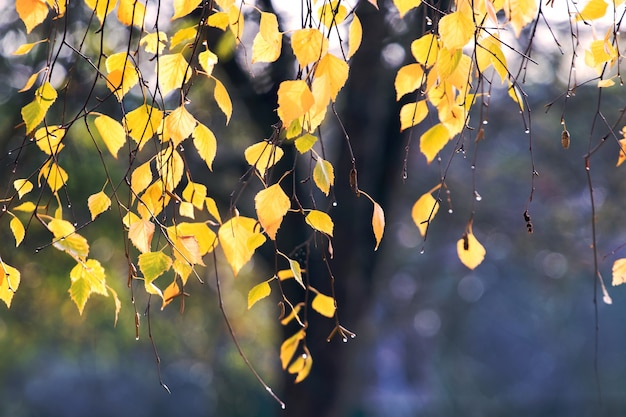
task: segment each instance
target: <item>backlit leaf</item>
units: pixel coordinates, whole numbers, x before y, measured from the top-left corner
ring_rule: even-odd
[[[422,100],[415,103],[408,103],[402,106],[400,113],[401,131],[414,126],[420,123],[428,114],[428,107],[425,100]]]
[[[150,161],[145,162],[145,163],[134,169],[131,175],[131,188],[134,194],[134,195],[138,195],[148,187],[152,183],[153,177],[152,171],[150,165]]]
[[[217,205],[214,199],[208,196],[205,200],[206,207],[209,214],[219,223],[221,223],[221,217],[218,210]]]
[[[103,23],[104,19],[108,14],[112,12],[115,7],[117,3],[117,0],[85,0],[85,4],[93,11],[101,23]]]
[[[146,219],[141,219],[130,224],[128,235],[129,239],[133,244],[141,253],[145,253],[150,252],[151,242],[153,236],[155,231],[155,224]]]
[[[436,156],[448,142],[450,138],[450,134],[448,130],[444,125],[440,123],[432,127],[421,136],[420,141],[420,150],[425,156],[428,163],[432,162]]]
[[[334,224],[331,218],[327,213],[317,210],[311,210],[305,218],[306,223],[310,225],[314,229],[332,237],[333,233]]]
[[[138,264],[145,280],[146,284],[150,284],[157,278],[170,269],[172,265],[172,259],[161,251],[157,252],[146,252],[139,255],[138,260]]]
[[[70,297],[75,303],[81,315],[84,310],[85,304],[92,293],[108,296],[105,278],[105,271],[98,260],[90,259],[82,263],[78,263],[70,272],[71,285],[69,291]]]
[[[210,170],[212,170],[212,164],[216,154],[217,148],[217,141],[212,131],[207,127],[201,123],[198,123],[193,131],[192,136],[194,145],[200,157],[207,165]]]
[[[170,44],[170,50],[172,50],[177,46],[181,44],[186,44],[190,43],[194,41],[197,35],[197,26],[192,26],[180,29],[171,37]]]
[[[436,35],[429,33],[417,39],[411,43],[411,52],[416,61],[426,67],[430,67],[435,63],[439,53],[439,44]]]
[[[19,211],[29,213],[31,213],[35,211],[37,207],[34,203],[30,202],[27,201],[13,208],[14,211]]]
[[[244,29],[244,25],[245,21],[243,13],[238,6],[232,5],[228,11],[228,21],[229,27],[235,38],[237,45],[242,40]]]
[[[227,126],[232,115],[232,102],[228,93],[222,82],[214,78],[216,84],[214,90],[214,97],[221,111],[225,114],[226,118],[226,124]]]
[[[158,80],[161,91],[164,97],[174,89],[181,88],[185,82],[186,83],[191,76],[191,68],[182,53],[177,53],[173,54],[166,54],[160,56],[158,64]]]
[[[296,139],[295,139],[294,143],[296,148],[301,155],[309,151],[314,145],[317,141],[317,137],[310,134],[306,134]]]
[[[1,261],[0,262],[0,299],[10,308],[12,299],[14,294],[17,290],[20,284],[21,278],[20,272],[13,267]]]
[[[20,92],[24,92],[30,90],[35,83],[41,71],[35,73],[34,74],[33,72],[24,85],[19,91]]]
[[[22,108],[21,114],[26,126],[26,134],[30,133],[36,127],[43,121],[48,110],[57,98],[57,93],[56,91],[49,82],[45,82],[43,85],[36,89],[35,93],[35,97],[33,101]]]
[[[206,50],[202,52],[198,55],[198,60],[201,66],[204,71],[206,76],[211,76],[214,67],[218,62],[218,56],[208,49],[208,45],[205,44]]]
[[[170,146],[162,150],[156,157],[156,168],[157,174],[164,184],[167,191],[173,191],[178,185],[182,179],[184,171],[184,162],[178,150]]]
[[[304,115],[313,105],[315,100],[313,94],[304,80],[288,80],[281,82],[278,91],[278,107],[277,112],[284,125],[287,126],[295,119],[297,119]]]
[[[324,1],[322,7],[319,8],[318,13],[318,18],[322,24],[328,28],[341,24],[347,16],[348,12],[345,6],[343,6],[339,0],[333,0],[329,1]]]
[[[422,65],[418,63],[413,64],[409,64],[400,68],[397,73],[395,81],[396,96],[398,100],[405,95],[418,89],[426,79]]]
[[[183,104],[166,116],[164,123],[164,131],[163,133],[165,140],[171,139],[174,145],[177,146],[192,134],[196,126],[197,122],[195,118],[187,111]]]
[[[143,147],[148,139],[152,138],[159,130],[163,120],[163,112],[157,108],[146,104],[143,104],[125,115],[124,120],[126,127],[130,136],[138,145],[140,151]]]
[[[292,374],[298,373],[294,383],[298,383],[304,380],[309,374],[312,367],[313,361],[311,355],[307,353],[297,357],[288,368],[288,372]]]
[[[91,216],[92,222],[100,214],[109,209],[111,205],[111,199],[102,191],[92,195],[88,199],[88,206]]]
[[[498,37],[494,35],[481,40],[475,50],[476,56],[476,62],[480,71],[484,72],[491,64],[499,75],[503,83],[507,78],[508,74],[506,58],[501,49],[501,43]]]
[[[43,39],[36,42],[30,43],[26,43],[19,46],[13,53],[13,55],[24,55],[30,52],[33,48],[35,46],[41,43],[46,42],[47,42],[47,39]]]
[[[327,53],[328,47],[328,41],[320,30],[313,28],[307,28],[303,29],[300,29],[293,32],[291,41],[293,51],[301,67],[303,68],[312,63],[317,61]]]
[[[538,9],[538,2],[535,0],[506,0],[503,8],[514,30],[515,36],[519,37],[522,29],[537,17]],[[595,2],[599,0],[591,0]]]
[[[29,180],[25,179],[16,179],[18,180],[14,180],[13,185],[18,194],[18,196],[20,199],[25,195],[31,191],[32,191],[33,187],[33,185]]]
[[[49,11],[49,8],[45,1],[41,0],[15,0],[15,7],[19,17],[24,23],[26,27],[27,33],[30,33],[33,29],[44,21],[48,15]]]
[[[444,47],[450,50],[463,48],[474,36],[475,27],[471,18],[461,11],[457,11],[446,15],[439,20],[439,34]]]
[[[284,153],[281,148],[273,145],[266,141],[262,141],[249,146],[244,152],[245,159],[250,165],[255,167],[263,176],[265,171],[277,163],[282,157]]]
[[[250,248],[247,241],[256,234],[261,234],[257,232],[257,220],[241,216],[236,216],[224,223],[219,229],[218,234],[219,240],[227,260],[232,269],[236,277],[241,269],[252,257],[254,253],[254,249]]]
[[[84,260],[87,258],[89,251],[89,245],[86,239],[82,236],[76,233],[73,225],[67,221],[59,219],[53,219],[47,224],[47,228],[53,233],[53,245],[56,249],[68,253],[70,256]]]
[[[349,28],[348,47],[348,51],[347,58],[350,59],[359,48],[361,44],[362,38],[362,26],[360,20],[355,14]]]
[[[132,87],[138,83],[139,79],[138,71],[125,52],[121,52],[109,56],[106,61],[106,66],[108,74],[106,78],[107,82],[107,87],[113,92],[120,101]]]
[[[278,22],[276,15],[272,13],[262,12],[261,14],[259,30],[253,41],[252,48],[252,55],[251,62],[274,62],[280,57],[282,46],[282,35],[279,31]]]
[[[258,192],[255,197],[255,206],[259,222],[271,240],[275,240],[277,231],[279,229],[285,215],[288,211],[291,205],[290,199],[283,191],[279,184],[275,184],[267,188]]]
[[[147,34],[140,41],[140,45],[144,46],[145,51],[150,54],[161,54],[165,48],[168,38],[166,33],[160,31]]]
[[[176,278],[170,285],[163,290],[163,300],[162,304],[161,309],[162,310],[174,300],[178,296],[182,294],[180,286]]]
[[[25,229],[22,223],[17,217],[13,217],[10,222],[10,228],[12,232],[16,242],[16,248],[20,245],[24,238],[25,234]]]
[[[475,269],[483,260],[486,254],[486,250],[475,237],[470,228],[470,229],[457,243],[457,251],[459,258],[464,265],[470,269]]]
[[[183,201],[179,203],[179,214],[182,216],[187,217],[195,220],[195,216],[194,207],[192,203],[184,201]]]
[[[381,206],[377,203],[373,202],[374,206],[373,210],[372,223],[373,230],[376,241],[375,251],[378,249],[384,233],[385,223],[385,219],[384,212]]]
[[[396,6],[399,12],[401,18],[409,11],[414,8],[416,8],[421,4],[421,0],[393,0],[394,5]]]
[[[182,192],[182,196],[184,200],[193,204],[198,210],[202,210],[204,206],[204,202],[206,197],[207,191],[206,186],[202,184],[196,183],[190,181]]]
[[[439,209],[439,204],[431,194],[432,190],[421,196],[413,205],[411,215],[415,224],[418,228],[422,236],[425,236],[427,229],[435,216]]]
[[[170,193],[165,192],[166,188],[164,182],[160,179],[149,186],[142,195],[137,208],[139,214],[142,219],[147,219],[158,216],[169,203],[171,190]]]
[[[135,26],[143,29],[146,12],[146,6],[141,1],[135,0],[119,0],[117,16],[120,22],[128,26]],[[107,0],[98,0],[102,2]]]
[[[317,293],[313,299],[311,306],[315,311],[324,316],[330,318],[334,316],[336,308],[334,298],[320,293]]]
[[[613,265],[612,270],[612,286],[620,285],[626,282],[626,258],[622,258],[616,260]],[[0,273],[1,275],[1,270]]]
[[[313,175],[314,182],[323,193],[328,196],[330,191],[330,187],[334,184],[334,170],[332,164],[318,156],[317,162],[314,168]]]
[[[216,233],[212,230],[204,222],[196,222],[192,223],[186,222],[180,222],[175,226],[171,226],[167,228],[168,237],[173,241],[180,237],[192,237],[196,240],[198,247],[199,255],[202,256],[214,250],[218,242]]]
[[[283,369],[286,369],[293,357],[298,347],[301,340],[304,339],[306,334],[304,329],[300,329],[297,333],[288,338],[281,344],[280,353],[281,364]]]
[[[105,115],[100,115],[93,121],[102,139],[110,153],[111,153],[116,159],[119,151],[126,142],[126,133],[122,125],[117,120]]]
[[[34,139],[37,145],[42,151],[48,155],[56,155],[64,147],[62,140],[65,135],[65,129],[50,126],[48,127],[42,127],[37,130],[34,135]]]
[[[172,18],[172,20],[189,15],[192,12],[197,8],[201,2],[201,0],[174,0],[174,15]]]
[[[324,79],[328,83],[330,95],[330,97],[334,102],[338,93],[344,85],[348,78],[349,66],[345,61],[331,54],[326,54],[318,63],[315,70],[315,77]]]
[[[619,140],[620,149],[616,166],[620,166],[626,159],[626,138],[624,138]]]
[[[44,164],[40,170],[38,178],[40,185],[43,178],[53,193],[55,193],[60,189],[67,183],[68,179],[68,175],[65,170],[51,160],[50,160]]]
[[[227,12],[217,12],[208,17],[207,24],[208,26],[215,27],[224,30],[228,27],[229,23],[229,18]]]
[[[603,17],[606,13],[608,5],[605,0],[590,0],[580,12],[576,16],[576,21],[586,21],[595,20]]]
[[[248,293],[248,309],[249,309],[260,300],[267,297],[271,294],[271,288],[268,281],[263,281],[252,288]]]

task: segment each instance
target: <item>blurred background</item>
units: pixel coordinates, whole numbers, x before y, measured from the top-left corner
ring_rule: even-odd
[[[321,417],[546,415],[555,416],[623,415],[626,405],[625,319],[626,293],[622,287],[608,288],[614,304],[594,303],[593,254],[591,248],[591,208],[584,159],[591,135],[595,143],[607,132],[605,127],[592,128],[593,113],[599,108],[610,124],[619,119],[624,87],[605,90],[599,107],[596,86],[579,88],[566,101],[567,79],[557,73],[571,62],[556,49],[536,48],[523,87],[528,95],[532,123],[529,133],[517,106],[495,83],[488,106],[472,117],[471,126],[483,126],[486,138],[477,145],[469,134],[460,149],[449,143],[438,160],[427,166],[417,143],[424,126],[416,126],[408,153],[406,179],[402,174],[408,135],[400,133],[393,81],[398,68],[412,61],[409,42],[428,28],[421,12],[412,12],[402,21],[389,1],[379,0],[379,12],[365,2],[356,10],[364,25],[364,42],[351,63],[350,78],[335,107],[351,138],[359,172],[359,185],[386,209],[387,229],[377,253],[370,227],[371,203],[352,194],[349,184],[349,152],[334,120],[324,127],[326,145],[336,170],[334,257],[332,261],[341,323],[358,336],[344,344],[340,338],[325,342],[335,323],[313,315],[308,338],[314,363],[311,375],[300,385],[280,369],[278,354],[281,341],[294,332],[277,324],[279,310],[274,299],[264,300],[247,311],[248,289],[272,275],[272,258],[261,252],[234,281],[223,260],[217,260],[225,307],[247,356],[288,408],[284,412],[258,383],[238,355],[219,310],[215,277],[210,267],[202,277],[206,284],[191,282],[182,315],[176,302],[163,311],[138,290],[134,308],[130,301],[122,231],[116,213],[106,213],[96,223],[83,229],[95,257],[106,263],[108,282],[122,298],[123,307],[115,327],[113,300],[92,295],[82,317],[68,296],[70,259],[47,245],[51,236],[37,224],[30,225],[26,245],[15,251],[5,216],[1,217],[2,259],[22,270],[22,283],[10,310],[0,305],[0,414],[8,416],[276,416]],[[217,77],[224,81],[233,99],[234,116],[227,130],[213,102],[200,107],[198,118],[214,129],[219,142],[213,174],[202,181],[223,208],[246,168],[240,154],[249,145],[271,135],[278,81],[293,76],[293,62],[287,50],[277,64],[248,66],[244,56],[228,52],[230,39],[218,31],[208,33],[209,44],[223,47]],[[12,58],[16,45],[29,41],[9,1],[0,14],[0,175],[4,178],[14,166],[23,138],[19,109],[29,101],[29,94],[17,94],[44,55]],[[622,207],[626,199],[626,184],[616,163],[619,147],[609,140],[590,160],[596,207],[600,270],[609,285],[612,261],[625,255],[620,249],[626,241]],[[102,164],[89,139],[81,139],[78,123],[63,158],[72,179],[67,186],[68,210],[80,225],[89,220],[85,198],[102,187]],[[409,215],[415,199],[437,184],[451,157],[444,200],[424,242]],[[465,268],[456,257],[456,245],[474,209],[473,231],[488,251],[485,261],[474,272]],[[258,8],[280,12],[281,28],[301,12],[289,1],[257,1]],[[70,30],[84,31],[88,15],[82,4],[69,7],[74,20]],[[24,172],[33,172],[41,162],[36,152],[23,152],[17,165]],[[89,85],[88,68],[77,62],[72,92]],[[535,233],[528,234],[523,216],[533,185],[535,189],[529,209]],[[203,103],[208,93],[201,84],[191,89],[190,102]],[[570,149],[561,148],[562,112],[572,139]],[[322,269],[309,271],[321,291],[329,287]],[[159,385],[159,369],[148,330],[148,319],[160,360],[160,374],[171,395]],[[565,46],[570,33],[567,24],[551,27]],[[283,227],[281,233],[301,240],[300,229]],[[68,52],[59,58],[59,68],[77,61]],[[135,338],[135,307],[142,320],[140,339]],[[251,210],[251,194],[243,195],[240,211]],[[108,162],[110,170],[123,167],[123,158]],[[536,39],[547,39],[546,26],[541,26]]]

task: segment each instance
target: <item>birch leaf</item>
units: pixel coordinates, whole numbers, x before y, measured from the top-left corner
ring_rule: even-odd
[[[334,224],[331,218],[327,213],[317,210],[311,210],[305,218],[306,223],[314,229],[332,237],[333,235]]]
[[[329,162],[319,157],[313,171],[313,177],[314,181],[318,187],[327,197],[330,191],[330,187],[334,184],[334,170],[332,164]]]
[[[277,232],[285,215],[288,211],[291,205],[290,199],[283,191],[279,184],[275,184],[267,188],[258,192],[255,197],[255,207],[259,221],[270,239],[275,240]]]
[[[248,293],[248,311],[255,304],[262,299],[268,297],[271,293],[271,289],[270,285],[268,281],[264,281],[254,286]]]
[[[317,312],[325,317],[332,318],[335,314],[336,307],[334,298],[320,293],[315,295],[315,296],[312,302],[311,307]]]
[[[470,229],[457,243],[457,251],[459,258],[464,265],[470,269],[475,269],[483,261],[486,254],[486,250],[476,238],[470,228]]]
[[[88,206],[91,216],[92,222],[99,215],[110,208],[111,204],[111,199],[102,191],[92,195],[88,199]]]

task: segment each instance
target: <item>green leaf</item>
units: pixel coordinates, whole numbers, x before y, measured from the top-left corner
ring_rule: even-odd
[[[295,140],[295,145],[300,154],[303,154],[310,150],[318,140],[317,137],[310,134],[306,134],[296,139]]]
[[[26,126],[26,132],[27,134],[33,131],[43,120],[48,110],[57,98],[57,93],[50,83],[46,82],[35,91],[35,97],[33,101],[22,108],[21,114]]]
[[[97,260],[91,259],[77,264],[70,272],[71,285],[69,290],[70,296],[77,306],[80,314],[82,314],[86,303],[91,294],[95,293],[108,296],[105,278],[105,270]]]
[[[150,284],[157,278],[171,268],[172,264],[172,258],[161,252],[147,252],[139,255],[138,261],[139,267],[144,277],[146,285]]]

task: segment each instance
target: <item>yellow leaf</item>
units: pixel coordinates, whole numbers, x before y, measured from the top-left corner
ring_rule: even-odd
[[[229,27],[235,38],[237,45],[241,42],[243,36],[244,26],[244,15],[240,8],[234,5],[232,5],[228,11],[228,19]]]
[[[620,285],[626,282],[626,258],[622,258],[615,261],[612,268],[612,285],[615,286]],[[1,270],[0,273],[1,275]]]
[[[31,191],[32,191],[33,187],[33,185],[29,180],[25,179],[18,179],[13,182],[13,185],[18,194],[18,196],[20,199],[25,195]]]
[[[286,369],[293,357],[298,347],[301,340],[305,338],[306,334],[304,329],[300,329],[299,331],[292,336],[286,339],[281,345],[280,354],[281,363],[283,369]]]
[[[184,200],[193,204],[198,210],[202,210],[204,207],[204,202],[207,194],[207,190],[206,186],[202,184],[196,183],[190,181],[182,192],[182,196]]]
[[[457,242],[457,251],[459,258],[464,265],[470,269],[475,269],[483,260],[486,254],[486,250],[474,236],[471,229]]]
[[[10,222],[10,228],[12,232],[16,242],[16,248],[20,245],[24,238],[25,234],[25,229],[22,223],[17,217],[13,217]]]
[[[428,163],[432,162],[436,156],[448,142],[450,138],[450,134],[447,128],[442,124],[440,123],[432,127],[421,136],[420,141],[420,150],[426,158]]]
[[[19,46],[13,53],[13,55],[24,55],[30,52],[33,48],[35,46],[41,43],[46,42],[47,42],[47,39],[43,39],[33,43],[26,43]]]
[[[132,87],[138,83],[139,79],[138,71],[125,52],[121,52],[109,56],[106,61],[106,66],[108,74],[106,78],[107,82],[107,86],[111,91],[115,93],[116,97],[120,101]]]
[[[344,85],[348,78],[349,67],[347,63],[341,59],[331,54],[326,54],[318,63],[315,70],[315,78],[323,78],[326,83],[328,83],[330,95],[330,97],[334,102],[338,93]]]
[[[223,12],[217,12],[208,17],[207,25],[213,27],[220,28],[218,29],[224,30],[228,27],[229,23],[229,18],[227,13]]]
[[[152,138],[159,130],[163,120],[163,112],[157,108],[146,104],[143,104],[125,115],[124,119],[125,125],[129,135],[138,145],[140,151],[143,147],[148,139]]]
[[[126,133],[122,125],[114,119],[105,115],[100,115],[93,121],[99,133],[107,148],[114,158],[117,158],[118,153],[126,141]]]
[[[362,38],[362,26],[359,18],[355,14],[351,23],[349,27],[348,42],[348,50],[347,59],[350,59],[356,52],[359,48],[361,44]]]
[[[328,235],[332,237],[333,233],[334,224],[331,218],[327,213],[317,210],[311,210],[305,218],[306,223],[310,225],[314,229]]]
[[[302,270],[298,261],[292,259],[281,253],[279,254],[283,255],[288,262],[290,267],[288,277],[283,274],[282,280],[289,278],[294,278],[302,287],[302,288],[306,289],[303,279],[302,274]],[[279,270],[279,278],[281,272]]]
[[[20,211],[30,213],[34,212],[37,208],[34,203],[30,202],[25,202],[13,208],[14,211]]]
[[[26,126],[26,134],[30,133],[36,127],[43,121],[48,110],[57,98],[57,93],[56,91],[49,82],[46,82],[35,91],[35,97],[33,101],[22,108],[21,114]]]
[[[150,161],[148,161],[136,168],[131,175],[131,188],[135,196],[139,195],[143,191],[152,183],[153,177],[152,171],[150,165]]]
[[[280,57],[282,46],[282,35],[279,31],[278,22],[276,15],[272,13],[262,12],[261,14],[259,31],[253,41],[251,62],[274,62]]]
[[[160,31],[147,34],[140,41],[140,45],[143,45],[146,52],[150,54],[161,54],[165,48],[168,38],[166,33]]]
[[[160,56],[158,64],[158,80],[161,92],[165,96],[175,89],[180,88],[188,81],[191,76],[191,68],[182,53],[176,53],[174,54],[167,54]]]
[[[41,127],[34,133],[34,139],[37,145],[42,151],[48,155],[57,155],[64,146],[62,140],[65,134],[65,129],[54,127]]]
[[[179,212],[180,216],[187,217],[193,219],[195,219],[194,207],[192,203],[184,201],[183,201],[179,203]]]
[[[402,106],[400,113],[401,131],[414,126],[420,123],[427,116],[428,112],[428,107],[425,100],[420,101],[415,103],[408,103]]]
[[[201,66],[204,71],[206,76],[211,76],[214,67],[218,62],[218,56],[208,49],[208,45],[205,45],[207,49],[198,55],[198,60]]]
[[[49,11],[48,5],[42,0],[15,0],[15,7],[19,17],[24,23],[26,27],[27,33],[30,33],[33,29],[44,21],[48,15]]]
[[[619,140],[620,149],[619,151],[618,160],[616,165],[617,167],[621,165],[626,159],[626,138],[624,138]]]
[[[105,278],[105,270],[97,260],[90,259],[82,263],[78,263],[70,272],[71,285],[69,291],[70,297],[75,303],[81,315],[84,310],[85,304],[92,293],[108,296]]]
[[[288,211],[291,205],[289,197],[283,191],[279,184],[275,184],[257,193],[255,197],[255,206],[259,222],[267,234],[270,239],[275,240],[277,231],[279,229],[285,215]]]
[[[129,228],[131,224],[135,222],[140,220],[140,219],[137,215],[132,212],[128,211],[122,218],[123,225],[127,228]]]
[[[344,21],[347,16],[348,12],[345,6],[343,6],[339,0],[333,0],[328,2],[324,1],[323,6],[319,8],[318,13],[318,18],[322,24],[328,28],[339,25]]]
[[[59,219],[53,219],[47,224],[47,228],[53,233],[53,245],[56,249],[68,253],[70,256],[84,260],[87,258],[89,251],[89,245],[86,239],[82,236],[76,233],[73,225],[67,221]]]
[[[261,141],[250,146],[243,152],[246,160],[250,165],[255,167],[263,176],[265,171],[277,163],[282,157],[284,153],[281,148],[273,145],[266,141]]]
[[[316,165],[313,172],[313,178],[315,183],[318,187],[327,197],[330,191],[330,187],[334,184],[334,170],[332,165],[330,162],[318,157]]]
[[[109,197],[102,191],[92,195],[88,199],[88,207],[90,211],[92,222],[100,214],[109,209],[111,205],[111,201]]]
[[[221,111],[225,114],[226,118],[226,126],[229,122],[232,114],[232,103],[229,95],[226,89],[222,83],[218,80],[214,78],[216,84],[214,90],[214,97]]]
[[[401,18],[409,11],[414,8],[416,8],[421,5],[421,0],[393,0],[394,5],[395,5],[399,12]]]
[[[179,30],[171,37],[170,46],[170,50],[174,49],[177,46],[183,43],[189,43],[196,39],[197,33],[197,27],[195,26],[187,27]]]
[[[173,241],[182,237],[192,237],[196,240],[200,257],[214,250],[218,242],[216,233],[207,226],[207,224],[200,222],[191,223],[187,222],[180,222],[175,226],[171,226],[167,228],[168,237]]]
[[[422,236],[425,236],[427,229],[435,216],[439,209],[439,204],[431,194],[432,190],[421,196],[415,203],[412,208],[412,218],[415,224],[418,228]]]
[[[317,293],[312,302],[311,307],[320,314],[331,319],[335,314],[336,307],[334,298],[320,293]]]
[[[615,81],[611,78],[607,79],[599,80],[598,83],[598,88],[606,88],[615,85]]]
[[[217,148],[217,141],[212,131],[204,125],[198,122],[192,134],[193,142],[196,149],[201,158],[207,165],[210,170],[212,170],[212,164],[216,154]]]
[[[128,235],[129,238],[133,244],[141,253],[145,253],[150,252],[151,241],[154,234],[155,228],[155,224],[145,219],[140,219],[130,224]]]
[[[0,299],[10,308],[12,299],[14,294],[17,290],[19,286],[21,280],[21,276],[19,271],[13,267],[1,261],[0,262]]]
[[[19,92],[24,92],[29,90],[33,86],[42,70],[32,74],[31,75],[28,79],[23,88],[18,91]]]
[[[537,1],[535,0],[506,0],[503,8],[510,23],[514,30],[516,37],[519,37],[522,29],[537,17],[538,10]]]
[[[590,0],[580,12],[576,16],[576,21],[586,21],[595,20],[604,17],[608,6],[607,2],[603,0]]]
[[[224,223],[219,229],[218,234],[219,240],[227,260],[232,269],[235,277],[243,266],[250,260],[255,251],[249,247],[248,240],[256,234],[260,234],[256,231],[258,222],[254,219],[241,216],[236,216]]]
[[[147,252],[143,253],[138,256],[138,264],[144,278],[146,284],[150,284],[157,278],[170,269],[172,265],[172,259],[165,254],[159,251],[160,252]]]
[[[328,41],[318,29],[312,28],[298,29],[293,33],[291,41],[293,51],[301,67],[303,68],[312,63],[317,61],[327,53],[328,47]]]
[[[330,84],[327,79],[327,77],[318,77],[313,80],[312,87],[312,93],[314,98],[314,102],[309,111],[305,114],[304,118],[295,119],[292,123],[305,128],[307,132],[312,132],[319,127],[325,118],[327,108],[331,97]]]
[[[38,178],[40,185],[41,183],[41,179],[44,178],[47,184],[54,194],[66,184],[68,180],[68,176],[65,170],[50,160],[44,164],[40,170]]]
[[[396,96],[398,100],[405,95],[414,91],[421,87],[421,86],[426,79],[422,64],[417,63],[404,66],[399,69],[396,76],[395,81]]]
[[[278,90],[278,107],[277,112],[284,125],[287,126],[295,119],[297,119],[304,115],[311,107],[314,103],[314,97],[306,82],[302,80],[295,80],[291,81],[282,81]]]
[[[183,104],[166,116],[164,123],[164,131],[163,133],[165,141],[171,139],[175,147],[178,145],[192,134],[196,126],[197,122],[195,118],[187,111]]]
[[[221,217],[218,210],[217,205],[214,199],[210,197],[205,198],[205,202],[207,209],[208,213],[219,223],[221,223]]]
[[[192,12],[198,7],[202,0],[174,0],[174,15],[171,20],[174,20],[188,15]]]
[[[163,291],[163,300],[162,304],[161,309],[162,310],[174,300],[178,296],[182,294],[182,290],[176,278],[175,280],[169,284]]]
[[[182,179],[185,167],[184,162],[178,150],[172,147],[167,147],[160,152],[156,157],[156,170],[157,174],[164,184],[166,190],[171,192],[175,189]]]
[[[595,69],[600,74],[602,73],[604,65],[608,63],[613,64],[618,56],[617,49],[613,46],[608,38],[606,38],[599,40],[591,41],[590,49],[585,51],[585,63],[590,67]]]
[[[290,323],[291,321],[295,319],[300,325],[302,322],[299,316],[299,313],[302,308],[304,304],[305,303],[298,303],[297,305],[293,306],[293,307],[290,313],[282,319],[280,321],[281,325],[286,325]]]
[[[475,27],[471,18],[461,11],[457,11],[440,18],[438,31],[443,45],[447,49],[451,50],[463,48],[474,36]]]
[[[137,211],[142,219],[147,219],[158,216],[165,207],[169,204],[171,190],[168,194],[164,183],[160,178],[149,186],[142,195],[137,206]]]
[[[497,35],[493,35],[479,41],[479,45],[475,48],[476,58],[476,62],[480,71],[483,72],[492,64],[501,79],[503,83],[508,78],[507,61],[504,55],[501,48],[501,43]]]
[[[375,251],[378,249],[384,233],[385,223],[385,219],[384,212],[381,206],[377,203],[373,201],[374,207],[373,209],[372,224],[374,235],[376,240]]]
[[[146,5],[137,0],[119,0],[118,10],[117,15],[119,21],[124,24],[128,26],[133,25],[140,28],[143,28],[145,19],[146,11]],[[106,0],[99,0],[99,2],[106,2]]]
[[[508,92],[509,96],[513,99],[513,101],[517,103],[519,107],[523,112],[524,108],[524,102],[523,97],[521,93],[517,87],[513,85],[509,85]]]
[[[271,288],[268,281],[264,281],[254,286],[248,293],[248,310],[257,302],[262,299],[268,297],[271,293]]]
[[[298,383],[304,380],[309,374],[312,367],[313,361],[311,356],[309,352],[297,357],[289,367],[287,371],[292,374],[298,373],[294,383]]]
[[[117,3],[117,0],[85,0],[85,4],[93,11],[101,23],[103,23],[104,19],[108,14],[112,12],[115,7]]]
[[[317,141],[317,137],[310,134],[306,134],[296,139],[295,139],[294,143],[296,148],[301,155],[309,151],[314,145]]]
[[[433,71],[437,71],[436,72],[442,81],[447,79],[454,72],[461,61],[461,57],[463,56],[461,49],[451,50],[444,48],[440,48],[436,64]]]
[[[426,67],[430,67],[435,63],[439,53],[439,44],[436,35],[428,33],[411,43],[411,51],[416,61]]]

